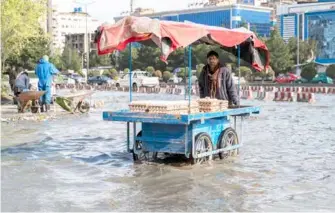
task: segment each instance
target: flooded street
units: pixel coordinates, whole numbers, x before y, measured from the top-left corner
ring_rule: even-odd
[[[95,98],[108,97],[109,102],[103,108],[83,116],[70,116],[50,121],[38,122],[21,121],[17,123],[2,123],[1,136],[2,142],[15,145],[2,147],[1,166],[1,211],[8,211],[311,211],[324,210],[335,211],[335,95],[316,95],[316,104],[300,103],[281,103],[257,101],[242,101],[243,105],[261,105],[261,113],[248,119],[244,124],[243,146],[238,157],[221,160],[217,159],[211,163],[193,166],[186,163],[170,164],[161,163],[133,164],[132,155],[126,152],[126,124],[102,121],[102,111],[126,108],[128,103],[128,93],[108,92],[95,93]],[[134,99],[182,99],[184,96],[136,94]]]

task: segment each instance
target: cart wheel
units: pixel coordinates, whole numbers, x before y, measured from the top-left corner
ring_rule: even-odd
[[[85,101],[86,102],[82,102],[78,103],[79,107],[78,105],[78,110],[82,113],[87,113],[88,112],[90,108],[90,104],[89,103]]]
[[[213,150],[213,147],[212,142],[210,136],[206,133],[199,133],[196,137],[195,143],[194,144],[195,148],[195,152],[198,154],[205,153],[203,152],[208,152]],[[207,156],[199,158],[191,158],[193,164],[200,164],[206,161],[208,161],[212,160],[213,156],[211,155],[209,156]]]
[[[152,152],[142,151],[142,141],[137,141],[139,140],[135,141],[134,148],[132,153],[133,155],[133,159],[135,162],[138,161],[142,161],[157,160],[157,157],[158,153],[156,152]],[[142,136],[142,131],[141,131],[137,134],[137,138],[138,137]],[[135,152],[136,149],[137,155]]]
[[[224,148],[239,144],[238,136],[236,132],[233,128],[230,127],[222,131],[221,135],[219,139],[218,146],[219,150],[221,148]],[[239,153],[239,149],[235,149],[225,152],[220,152],[219,155],[220,159],[222,159],[229,156],[237,156]]]

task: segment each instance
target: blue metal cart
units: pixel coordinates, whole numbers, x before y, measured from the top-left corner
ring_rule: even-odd
[[[260,107],[244,106],[236,106],[227,110],[220,112],[201,113],[180,115],[158,114],[141,113],[124,110],[112,112],[103,112],[103,119],[107,121],[127,122],[127,148],[128,152],[133,154],[134,160],[149,160],[157,158],[158,153],[178,154],[182,155],[196,163],[200,163],[204,161],[211,160],[216,153],[221,159],[228,155],[237,155],[241,146],[243,117],[255,113],[259,113]],[[188,48],[188,83],[187,94],[184,99],[188,99],[188,107],[191,108],[191,75],[192,66],[191,58],[192,50],[190,45]],[[132,100],[132,71],[131,44],[130,42],[129,67],[130,72],[129,85],[129,95],[130,103]],[[238,117],[241,118],[240,134],[238,135],[236,131]],[[238,59],[238,67],[240,67],[240,45],[236,46]],[[138,132],[136,124],[140,124],[140,129]],[[238,94],[240,90],[240,82],[238,82]]]
[[[259,113],[259,107],[241,106],[220,112],[201,113],[180,115],[158,114],[154,114],[131,112],[128,110],[124,110],[113,112],[103,112],[103,119],[109,121],[127,122],[127,146],[128,152],[133,153],[134,160],[149,160],[157,158],[158,153],[180,154],[192,159],[193,163],[199,163],[212,159],[213,155],[218,154],[221,159],[227,155],[238,155],[238,150],[241,146],[241,134],[239,137],[236,131],[237,117],[241,117],[241,126],[242,128],[243,117],[255,113]],[[131,122],[133,127],[132,135],[134,143],[131,147],[130,131],[128,130]],[[138,132],[136,131],[137,123],[140,123],[141,130]],[[230,118],[233,118],[233,128],[231,125]]]

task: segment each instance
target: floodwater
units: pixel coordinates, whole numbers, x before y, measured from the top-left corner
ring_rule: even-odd
[[[335,96],[318,95],[316,104],[298,103],[282,103],[255,101],[244,101],[243,104],[253,104],[262,106],[261,114],[249,118],[244,124],[243,146],[238,157],[215,161],[201,165],[190,165],[186,163],[155,163],[133,164],[131,154],[126,153],[126,124],[102,121],[101,111],[97,110],[87,115],[60,119],[38,123],[21,122],[13,124],[2,123],[1,137],[2,141],[21,144],[1,148],[1,211],[8,211],[319,211],[335,211]],[[128,93],[115,93],[100,92],[95,97],[109,97],[110,102],[103,110],[113,110],[127,107]],[[137,94],[135,99],[154,99],[158,98],[171,99],[182,98],[182,96]]]

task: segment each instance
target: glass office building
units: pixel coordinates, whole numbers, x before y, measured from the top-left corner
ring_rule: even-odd
[[[166,20],[183,22],[186,21],[213,26],[219,26],[229,28],[235,28],[239,27],[243,23],[247,23],[252,31],[255,31],[260,36],[266,37],[270,35],[270,31],[272,26],[271,21],[271,16],[272,8],[262,7],[244,4],[236,4],[238,5],[218,6],[206,7],[194,9],[181,10],[177,11],[171,11],[149,14],[144,16],[155,18],[162,20]],[[123,17],[116,17],[115,20],[116,21]],[[249,3],[253,0],[243,0]]]
[[[303,40],[312,39],[317,41],[317,53],[316,62],[323,64],[335,64],[335,3],[331,2],[322,3],[318,3],[295,5],[283,6],[277,10],[277,15],[279,15],[279,27],[282,35],[285,40],[287,40],[291,37],[297,37],[299,33],[299,38]]]

